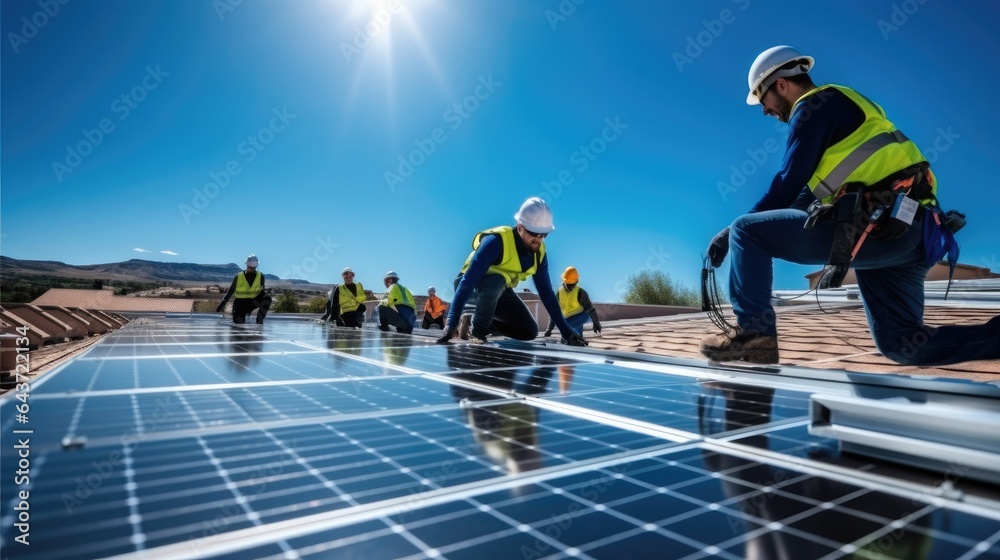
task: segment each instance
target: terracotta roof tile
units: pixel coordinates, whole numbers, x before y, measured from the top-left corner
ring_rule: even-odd
[[[983,381],[1000,381],[1000,360],[978,361],[939,367],[901,366],[879,353],[871,337],[863,308],[860,304],[824,305],[824,310],[796,306],[780,307],[777,312],[781,364],[833,370],[947,377]],[[704,336],[719,332],[703,312],[618,325],[605,321],[602,338],[588,337],[591,348],[621,351],[636,351],[671,357],[700,358],[699,345]],[[925,322],[932,325],[949,324],[982,324],[999,313],[998,309],[978,308],[929,307],[925,310]]]
[[[118,296],[109,290],[67,289],[54,288],[49,290],[34,300],[31,304],[43,306],[77,307],[107,311],[130,312],[172,312],[189,313],[193,311],[194,300],[184,299],[131,297],[127,296]]]

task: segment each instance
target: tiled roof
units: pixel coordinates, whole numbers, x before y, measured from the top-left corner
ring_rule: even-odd
[[[194,300],[187,299],[153,298],[118,296],[108,290],[70,289],[52,288],[34,300],[31,304],[43,306],[79,307],[106,311],[129,312],[170,312],[189,313],[193,311]]]
[[[930,367],[902,366],[884,357],[876,348],[870,334],[863,308],[860,304],[832,304],[819,309],[813,306],[777,307],[780,364],[869,373],[887,373],[946,377],[988,382],[1000,381],[1000,360],[975,361],[946,366]],[[702,337],[720,332],[703,313],[637,321],[605,324],[600,338],[585,330],[591,348],[610,350],[643,352],[655,355],[704,359],[698,350]],[[983,323],[1000,313],[997,309],[979,308],[928,307],[925,312],[925,324],[934,325]]]

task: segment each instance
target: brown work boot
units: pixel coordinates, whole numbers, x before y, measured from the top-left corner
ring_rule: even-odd
[[[472,314],[470,313],[466,313],[461,316],[458,332],[460,338],[464,340],[468,340],[471,326]]]
[[[776,336],[767,336],[752,332],[741,332],[735,335],[725,334],[712,335],[703,339],[700,347],[701,353],[711,360],[722,362],[735,361],[744,361],[763,364],[777,364],[779,360],[779,354]]]

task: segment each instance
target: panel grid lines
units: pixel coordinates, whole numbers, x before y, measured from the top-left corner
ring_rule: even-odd
[[[32,529],[46,537],[30,550],[32,559],[61,559],[74,555],[146,558],[315,558],[331,556],[374,558],[620,558],[650,551],[669,551],[670,557],[736,559],[777,545],[799,558],[906,556],[911,550],[933,550],[933,558],[987,559],[1000,548],[1000,490],[962,479],[948,480],[961,491],[945,491],[943,478],[841,455],[835,442],[807,434],[809,394],[784,381],[747,383],[708,370],[609,362],[554,346],[434,344],[431,338],[283,320],[237,327],[215,318],[167,317],[126,326],[38,383],[32,405]],[[14,501],[0,509],[6,542],[13,537]],[[16,427],[11,399],[0,400],[0,427]],[[4,473],[16,470],[18,456],[5,447],[0,455]],[[15,489],[10,479],[0,481],[5,497]]]

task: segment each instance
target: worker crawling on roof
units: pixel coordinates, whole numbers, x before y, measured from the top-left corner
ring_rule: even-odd
[[[571,345],[581,346],[586,345],[584,338],[572,329],[563,316],[551,284],[544,240],[554,229],[552,211],[545,201],[537,197],[531,197],[524,202],[514,217],[517,225],[496,227],[479,232],[473,238],[472,249],[455,282],[456,291],[447,318],[445,332],[438,342],[444,344],[457,335],[475,344],[485,343],[488,335],[497,334],[520,340],[531,340],[537,337],[539,330],[536,321],[514,290],[518,283],[532,276],[543,305],[557,325],[564,340]],[[472,315],[462,315],[467,302],[475,306]]]
[[[964,214],[942,211],[938,201],[938,183],[920,149],[890,122],[882,108],[853,89],[837,85],[816,86],[809,75],[815,60],[784,44],[763,51],[751,65],[748,77],[747,105],[761,105],[764,113],[790,125],[784,162],[763,197],[751,209],[718,234],[708,248],[709,266],[718,268],[731,249],[730,294],[738,324],[735,331],[703,339],[700,351],[713,360],[776,363],[779,357],[775,314],[770,302],[773,274],[772,261],[776,258],[799,264],[829,264],[820,287],[839,287],[849,267],[854,269],[875,344],[886,357],[903,365],[938,365],[1000,357],[1000,316],[980,325],[930,327],[923,323],[925,278],[930,267],[947,254],[952,267],[957,262],[958,246],[953,236],[964,223]]]

